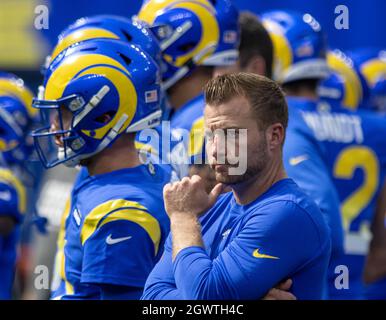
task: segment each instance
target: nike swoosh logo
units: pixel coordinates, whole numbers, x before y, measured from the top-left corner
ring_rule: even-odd
[[[299,164],[304,161],[308,160],[309,159],[308,155],[301,155],[299,156],[290,158],[289,160],[289,164],[293,166],[295,166]]]
[[[254,250],[252,256],[253,254],[253,257],[257,258],[261,258],[276,259],[280,259],[277,257],[268,255],[260,253],[259,250],[261,249],[258,249]]]
[[[132,236],[118,238],[114,238],[113,240],[112,235],[111,233],[106,239],[106,243],[110,245],[111,245],[127,240],[132,238]]]

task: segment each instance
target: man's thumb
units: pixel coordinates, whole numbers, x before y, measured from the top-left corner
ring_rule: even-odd
[[[211,191],[209,194],[209,201],[211,205],[213,205],[217,199],[220,194],[221,194],[224,187],[225,186],[221,183],[218,183]]]

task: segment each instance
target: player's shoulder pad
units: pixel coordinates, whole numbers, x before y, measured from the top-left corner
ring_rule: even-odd
[[[161,236],[161,229],[158,220],[151,214],[149,212],[147,208],[138,202],[124,199],[114,199],[103,202],[90,211],[85,218],[81,230],[81,241],[82,245],[100,228],[111,222],[120,220],[133,222],[143,228],[147,233],[151,239],[154,245],[156,254],[157,254]]]

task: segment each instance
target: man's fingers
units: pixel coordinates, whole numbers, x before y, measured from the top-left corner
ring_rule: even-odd
[[[225,186],[221,183],[218,183],[211,191],[209,194],[209,201],[212,205],[216,201],[218,197],[221,193],[224,187]]]
[[[190,178],[186,177],[185,177],[179,182],[183,185],[187,185],[190,181]]]
[[[279,284],[276,288],[282,290],[288,291],[291,287],[292,285],[292,281],[291,279],[287,279],[287,280]]]
[[[203,179],[198,175],[193,175],[190,179],[191,182],[193,183],[197,183],[201,181]]]
[[[295,296],[292,293],[274,288],[272,288],[269,292],[263,299],[266,300],[297,300]]]
[[[165,194],[171,187],[171,183],[168,183],[164,185],[163,190],[163,194]]]

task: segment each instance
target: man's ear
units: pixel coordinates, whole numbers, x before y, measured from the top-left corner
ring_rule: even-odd
[[[266,74],[266,64],[264,60],[261,56],[257,55],[254,55],[248,62],[245,68],[245,72],[252,73],[265,76]]]
[[[266,132],[267,139],[268,145],[270,150],[273,150],[279,147],[280,149],[284,141],[285,133],[284,126],[280,123],[276,123],[269,126]]]

